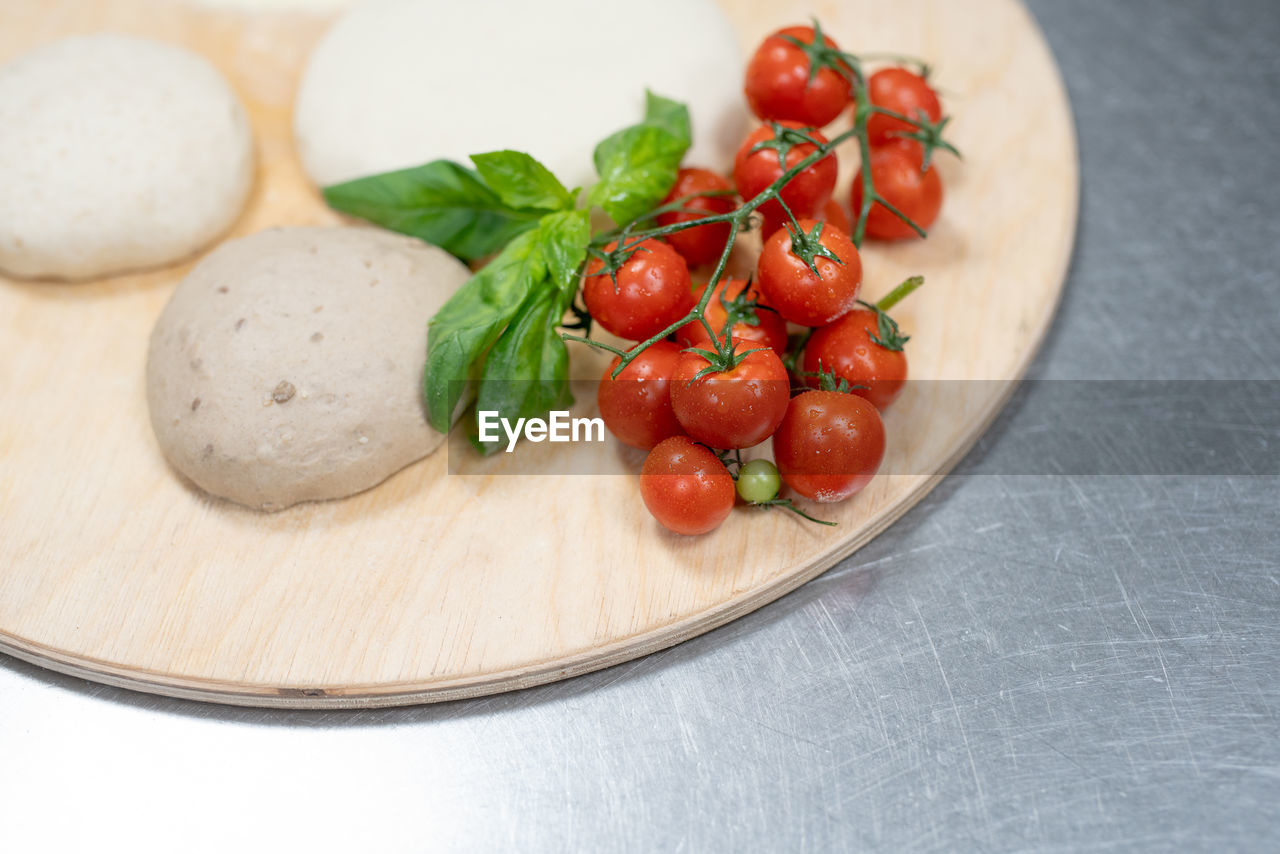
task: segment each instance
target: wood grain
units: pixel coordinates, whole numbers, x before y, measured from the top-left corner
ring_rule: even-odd
[[[260,706],[359,707],[445,700],[530,686],[615,664],[682,641],[753,610],[807,581],[866,543],[924,495],[986,429],[1029,362],[1052,317],[1072,248],[1077,204],[1077,157],[1069,108],[1053,60],[1027,12],[1013,0],[789,3],[725,0],[746,50],[778,25],[817,14],[848,49],[907,52],[933,61],[965,160],[941,163],[949,198],[928,242],[870,248],[864,255],[867,294],[876,297],[909,273],[924,273],[929,284],[894,312],[908,333],[913,378],[956,382],[913,382],[888,415],[888,472],[853,500],[821,511],[840,522],[835,530],[803,523],[788,514],[738,509],[716,534],[692,539],[666,534],[647,516],[637,494],[638,455],[610,444],[583,450],[605,475],[513,474],[511,459],[477,465],[452,446],[357,497],[264,515],[201,495],[166,465],[149,428],[142,378],[147,336],[171,289],[191,265],[78,285],[0,280],[0,649],[57,670],[156,693]],[[305,181],[291,147],[290,107],[298,70],[326,20],[298,12],[250,15],[154,0],[11,0],[0,7],[0,61],[68,33],[112,29],[184,43],[208,57],[230,77],[251,110],[260,156],[257,189],[233,233],[242,235],[270,225],[335,222]],[[592,353],[576,352],[575,374],[597,377],[600,363]],[[847,188],[852,156],[844,157],[841,187]],[[591,414],[590,395],[577,408]]]

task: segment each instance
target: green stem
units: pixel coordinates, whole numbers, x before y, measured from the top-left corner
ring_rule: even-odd
[[[758,506],[763,508],[776,506],[789,510],[807,520],[816,523],[832,527],[837,526],[837,522],[819,519],[805,512],[795,505],[791,499],[787,498],[775,498],[767,501],[759,502],[754,502],[752,506]]]
[[[566,341],[573,341],[587,344],[593,347],[605,350],[621,357],[626,357],[628,354],[624,351],[607,344],[586,337],[562,333],[561,338]],[[614,372],[615,379],[618,372]],[[629,364],[630,359],[626,360]]]
[[[886,116],[912,125],[918,129],[922,130],[927,127],[921,120],[910,117],[902,113],[872,104],[869,109],[872,114],[877,114]]]
[[[785,201],[779,193],[777,199],[778,203],[783,209],[796,232],[802,232],[798,219],[795,216],[790,207]],[[769,235],[763,235],[766,240]]]
[[[859,88],[858,93],[858,106],[855,112],[855,128],[859,130],[858,139],[861,159],[859,176],[863,188],[861,204],[856,225],[851,240],[860,249],[865,238],[867,224],[872,207],[878,199],[871,170],[871,151],[869,138],[866,132],[866,123],[871,111],[866,104],[865,89]]]
[[[646,212],[622,228],[599,233],[592,238],[591,245],[602,246],[614,240],[632,233],[633,226],[639,223],[650,221],[663,214],[682,210],[687,213],[699,213],[707,217],[724,217],[728,214],[717,214],[711,211],[685,208],[688,202],[701,198],[725,198],[735,195],[734,190],[709,190],[683,196]]]
[[[876,303],[875,307],[882,312],[887,312],[903,299],[924,284],[924,276],[914,276],[905,280],[897,286],[888,294]]]

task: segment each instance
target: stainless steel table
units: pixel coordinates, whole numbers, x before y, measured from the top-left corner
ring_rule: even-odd
[[[1053,475],[1023,438],[1062,428],[1054,379],[1280,379],[1280,202],[1280,6],[1275,1],[1031,0],[1071,87],[1082,145],[1084,188],[1079,246],[1064,303],[1027,388],[961,470],[889,531],[835,570],[764,610],[683,646],[585,678],[511,695],[433,707],[354,713],[285,713],[200,705],[105,688],[0,658],[0,851],[79,850],[125,840],[137,850],[259,850],[344,844],[352,850],[692,851],[882,849],[900,851],[1003,850],[1280,850],[1280,486],[1274,406],[1207,416],[1202,428],[1253,449],[1217,474],[1142,474],[1152,467],[1118,460],[1107,436],[1178,420],[1177,400],[1155,393],[1125,418],[1080,435],[1096,445],[1098,465]],[[1264,405],[1280,384],[1246,386]]]

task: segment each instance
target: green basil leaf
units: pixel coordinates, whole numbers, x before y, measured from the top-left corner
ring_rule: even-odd
[[[451,161],[437,160],[421,166],[357,179],[325,188],[322,192],[327,203],[336,210],[365,220],[388,229],[420,238],[468,261],[478,259],[499,249],[514,237],[536,226],[543,212],[532,210],[522,210],[507,203],[472,170]]]
[[[646,113],[644,123],[662,128],[677,138],[691,140],[691,123],[687,107],[681,102],[658,95],[650,91],[646,91]]]
[[[506,204],[514,208],[530,208],[547,211],[557,211],[573,208],[575,198],[552,173],[539,161],[527,153],[509,150],[503,150],[474,155],[470,158],[484,181]]]
[[[494,411],[514,424],[518,418],[543,417],[553,409],[567,409],[573,402],[568,380],[569,357],[566,345],[557,330],[565,312],[560,293],[550,288],[538,288],[529,294],[516,317],[491,349],[486,360],[475,406],[477,412]],[[500,444],[478,445],[484,453],[492,453]]]
[[[503,332],[536,286],[545,282],[548,274],[539,230],[524,232],[511,241],[501,253],[454,294],[431,320],[428,329],[428,349],[425,369],[424,394],[430,425],[441,432],[447,432],[472,366]]]
[[[605,139],[595,148],[593,159],[601,180],[590,190],[589,201],[603,208],[619,225],[627,223],[656,206],[674,185],[680,163],[691,142],[690,123],[687,108],[679,102],[647,92],[645,118],[643,122],[623,129]]]
[[[586,210],[577,210],[546,215],[540,225],[539,231],[550,278],[561,294],[567,294],[570,300],[579,285],[579,268],[584,260],[591,237],[590,222],[590,212]],[[569,300],[563,300],[562,310],[567,307]]]

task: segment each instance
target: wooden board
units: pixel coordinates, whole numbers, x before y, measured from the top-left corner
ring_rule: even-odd
[[[377,706],[452,699],[530,686],[615,664],[682,641],[753,610],[807,581],[866,543],[923,496],[974,442],[1005,401],[1013,383],[913,383],[887,416],[889,470],[854,500],[821,511],[840,522],[835,530],[804,523],[789,514],[740,509],[713,535],[686,539],[664,533],[642,508],[635,474],[642,456],[608,444],[596,459],[612,476],[504,475],[505,459],[484,475],[449,475],[443,450],[361,496],[264,515],[204,496],[169,470],[149,429],[143,381],[147,335],[184,266],[76,285],[0,281],[0,650],[97,681],[177,696],[251,705],[298,707]],[[927,243],[871,248],[864,255],[867,293],[875,298],[910,273],[925,273],[928,285],[894,312],[907,331],[914,379],[1013,380],[1022,374],[1050,322],[1067,268],[1076,218],[1078,169],[1070,111],[1055,65],[1028,13],[1014,0],[780,3],[775,0],[724,0],[747,50],[774,27],[816,15],[850,50],[907,52],[933,61],[965,160],[940,164],[948,193],[944,214]],[[112,29],[181,42],[206,55],[231,78],[250,109],[261,157],[256,192],[233,232],[243,235],[271,225],[335,222],[304,179],[291,147],[290,107],[298,72],[325,19],[297,12],[250,15],[157,0],[9,0],[0,7],[0,61],[67,33]],[[574,372],[598,377],[594,356],[578,351]]]

